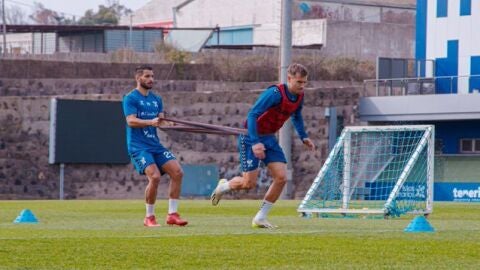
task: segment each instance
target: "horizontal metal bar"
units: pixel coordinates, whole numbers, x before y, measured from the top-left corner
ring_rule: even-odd
[[[355,132],[362,131],[376,132],[393,131],[416,130],[426,130],[433,127],[432,125],[401,125],[403,126],[395,125],[387,125],[385,126],[349,126],[345,127],[346,130],[351,131],[357,131]]]
[[[314,209],[299,208],[298,207],[297,212],[314,213],[328,213],[349,214],[385,214],[385,211],[382,209],[340,209],[342,208],[334,209],[325,208],[319,209],[320,208]]]
[[[412,77],[400,78],[380,79],[370,79],[364,80],[364,83],[384,82],[407,81],[423,81],[427,80],[446,79],[465,78],[472,78],[480,77],[480,75],[463,75],[459,76],[448,76],[428,77]]]

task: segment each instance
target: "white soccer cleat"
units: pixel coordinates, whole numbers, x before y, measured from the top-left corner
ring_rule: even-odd
[[[267,221],[266,219],[260,220],[253,219],[252,222],[252,228],[260,228],[271,229],[275,229],[279,227],[277,226],[276,226]]]
[[[213,192],[212,191],[211,197],[212,205],[217,206],[219,202],[220,201],[223,194],[223,193],[220,189],[220,185],[228,182],[227,179],[220,179],[217,185],[217,186]]]

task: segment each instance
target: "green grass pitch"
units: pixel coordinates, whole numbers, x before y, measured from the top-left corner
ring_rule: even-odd
[[[276,230],[253,229],[249,225],[261,201],[222,200],[219,206],[213,208],[207,200],[181,200],[180,213],[191,223],[186,227],[143,228],[144,205],[142,201],[122,200],[115,201],[75,200],[71,201],[0,201],[0,269],[370,269],[480,269],[480,203],[434,203],[434,212],[428,219],[435,229],[436,233],[406,233],[402,231],[414,216],[391,219],[335,218],[301,218],[296,211],[299,201],[278,201],[270,215],[270,221],[280,227]],[[39,224],[12,224],[21,209],[31,209],[39,220]],[[158,201],[156,214],[163,221],[167,201]]]

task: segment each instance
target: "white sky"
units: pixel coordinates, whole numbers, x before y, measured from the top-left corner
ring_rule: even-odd
[[[78,18],[84,15],[85,11],[89,9],[98,10],[98,6],[102,4],[106,6],[107,0],[5,0],[5,5],[10,6],[15,5],[20,7],[26,12],[27,16],[33,12],[34,1],[35,2],[43,3],[44,7],[58,12],[59,13],[64,13],[68,16],[76,15]],[[150,1],[148,0],[119,0],[119,3],[133,10],[138,9]]]

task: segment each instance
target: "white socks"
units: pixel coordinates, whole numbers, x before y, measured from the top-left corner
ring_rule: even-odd
[[[228,181],[223,182],[225,183],[220,183],[218,186],[219,190],[222,194],[229,191],[230,189],[230,187]]]
[[[168,214],[176,213],[178,208],[178,199],[169,199],[169,207]]]
[[[146,217],[149,217],[154,215],[154,211],[155,205],[153,204],[146,204]]]
[[[264,200],[261,206],[259,211],[258,212],[255,217],[254,220],[260,221],[261,220],[265,220],[269,212],[273,205],[273,203],[269,202],[265,200]]]
[[[178,206],[178,199],[169,199],[169,205],[168,214],[175,213],[177,212]],[[154,204],[146,204],[146,217],[149,217],[155,215],[155,214],[154,210],[155,206]]]

